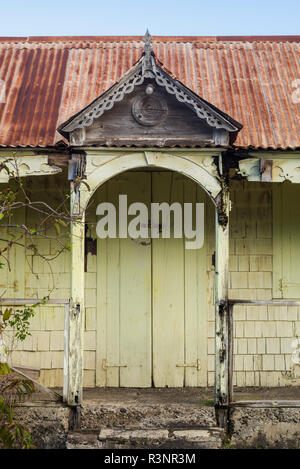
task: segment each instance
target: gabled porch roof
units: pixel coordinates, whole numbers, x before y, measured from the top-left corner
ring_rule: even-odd
[[[105,111],[112,109],[115,103],[123,100],[125,94],[129,94],[133,92],[136,86],[142,84],[146,78],[154,79],[157,85],[164,88],[166,92],[176,97],[177,101],[183,103],[195,112],[199,119],[204,121],[209,126],[218,129],[222,129],[227,131],[232,134],[231,139],[231,144],[243,126],[227,114],[205,100],[199,96],[181,82],[158,61],[152,49],[151,40],[152,38],[148,31],[144,37],[145,46],[144,51],[140,59],[116,82],[107,90],[80,111],[71,117],[65,122],[59,126],[58,131],[69,140],[69,133],[74,130],[92,125],[94,120],[102,116]]]

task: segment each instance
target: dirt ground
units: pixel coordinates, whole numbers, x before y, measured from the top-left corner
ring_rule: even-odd
[[[213,388],[150,388],[146,389],[128,388],[92,388],[84,390],[79,432],[79,443],[82,444],[83,435],[92,435],[94,439],[102,429],[133,431],[141,430],[147,434],[152,431],[162,431],[170,436],[175,431],[196,431],[216,427],[216,418],[213,403]],[[272,401],[290,400],[292,408],[287,405],[267,408],[245,407],[241,403],[231,409],[229,424],[232,448],[299,448],[300,423],[300,409],[297,405],[300,400],[300,387],[282,387],[280,388],[236,388],[234,394],[235,401],[243,401],[268,400]],[[74,416],[70,408],[58,401],[52,401],[56,396],[41,391],[34,393],[30,400],[18,405],[14,412],[18,420],[29,428],[35,445],[39,448],[64,448],[73,442],[70,424]],[[61,395],[63,389],[55,389]],[[120,444],[112,440],[111,445]],[[176,449],[180,447],[176,441]],[[138,443],[134,440],[135,448]]]

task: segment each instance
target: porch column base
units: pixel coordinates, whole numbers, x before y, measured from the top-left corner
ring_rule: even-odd
[[[227,424],[228,418],[229,407],[225,406],[221,406],[215,405],[215,411],[216,423],[218,427],[222,428],[226,428]]]

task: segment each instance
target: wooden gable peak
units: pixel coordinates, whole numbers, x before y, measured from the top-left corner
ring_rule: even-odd
[[[179,102],[184,104],[194,111],[199,118],[215,129],[222,129],[230,133],[237,133],[243,126],[225,113],[203,99],[188,88],[169,72],[164,67],[157,59],[152,49],[151,37],[147,29],[147,31],[143,39],[145,43],[144,52],[138,62],[125,73],[123,77],[105,92],[86,107],[59,126],[58,131],[67,138],[69,133],[77,129],[81,129],[92,125],[94,120],[100,117],[107,111],[113,108],[116,103],[122,101],[125,95],[133,92],[136,86],[143,84],[146,79],[152,79],[170,95],[174,95]]]

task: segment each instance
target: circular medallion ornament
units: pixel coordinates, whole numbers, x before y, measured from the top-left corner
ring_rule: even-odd
[[[135,120],[140,124],[146,126],[154,126],[164,121],[167,117],[168,113],[168,109],[166,101],[163,97],[154,96],[155,95],[144,95],[138,96],[133,100],[132,107],[132,114]]]

